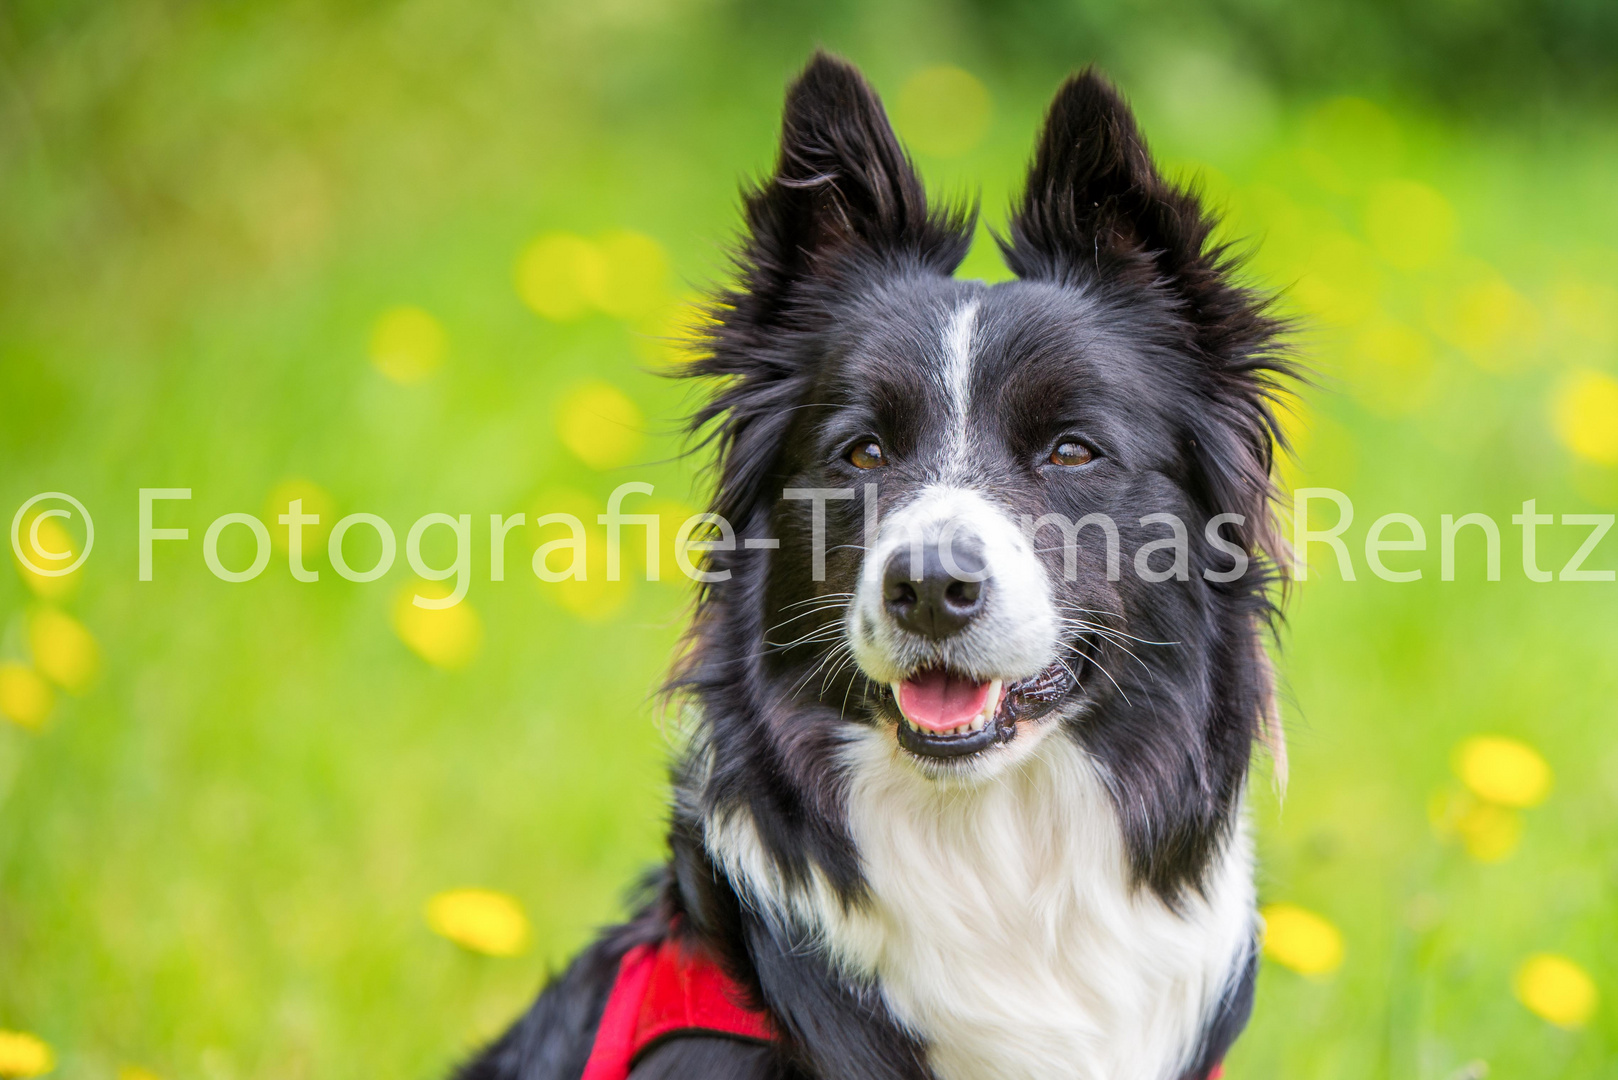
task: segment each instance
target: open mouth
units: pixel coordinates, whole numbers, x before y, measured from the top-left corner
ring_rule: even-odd
[[[891,686],[900,716],[897,733],[900,745],[913,754],[934,758],[957,758],[975,754],[992,746],[1010,741],[1016,736],[1017,722],[1032,705],[1058,699],[1073,683],[1066,669],[1057,664],[1045,671],[1007,687],[1000,678],[984,681],[938,666],[923,668]]]

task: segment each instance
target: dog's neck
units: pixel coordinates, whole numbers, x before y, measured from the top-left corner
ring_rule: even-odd
[[[1132,879],[1113,805],[1094,764],[1071,738],[1056,732],[1007,773],[972,786],[943,783],[922,774],[886,732],[861,728],[847,744],[847,821],[867,887],[862,899],[847,904],[816,871],[803,886],[789,886],[761,844],[756,827],[745,810],[709,818],[705,827],[708,852],[749,902],[772,918],[811,934],[830,961],[852,979],[874,982],[896,1018],[926,1042],[933,1071],[944,1080],[986,1080],[991,1077],[1173,1078],[1187,1066],[1210,1013],[1247,958],[1253,936],[1250,846],[1239,827],[1209,871],[1202,891],[1186,895],[1177,912]]]

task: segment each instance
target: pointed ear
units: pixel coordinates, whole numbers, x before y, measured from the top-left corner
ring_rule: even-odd
[[[1201,361],[1205,378],[1199,389],[1219,407],[1204,414],[1224,419],[1193,432],[1218,506],[1246,513],[1248,550],[1278,550],[1267,530],[1270,469],[1275,446],[1284,444],[1272,409],[1282,381],[1296,374],[1282,341],[1288,326],[1271,315],[1271,299],[1232,280],[1236,261],[1224,246],[1209,243],[1215,222],[1193,193],[1165,180],[1155,167],[1130,109],[1115,89],[1091,69],[1065,83],[1050,107],[1024,193],[1001,247],[1009,267],[1021,277],[1076,283],[1127,283],[1159,293],[1170,307],[1186,353]]]
[[[972,235],[970,221],[962,212],[930,213],[921,180],[898,142],[877,94],[852,65],[819,51],[787,93],[778,162],[773,176],[746,194],[745,207],[749,235],[742,253],[743,288],[762,322],[796,281],[823,269],[840,254],[860,250],[949,274],[964,256]]]
[[[1021,203],[1015,210],[1008,240],[1001,243],[1009,267],[1021,277],[1066,280],[1120,276],[1145,283],[1167,279],[1186,285],[1217,271],[1217,253],[1204,254],[1212,224],[1194,196],[1165,181],[1156,169],[1130,109],[1115,89],[1091,68],[1066,82],[1050,107]]]
[[[748,508],[764,505],[765,480],[814,372],[816,353],[801,331],[812,331],[826,319],[825,298],[839,283],[869,267],[951,274],[970,246],[976,208],[930,210],[922,184],[891,128],[879,98],[853,66],[818,52],[787,93],[778,163],[771,177],[743,194],[747,232],[735,259],[736,279],[710,299],[705,335],[706,350],[683,369],[685,374],[711,381],[711,395],[690,421],[691,430],[718,444],[721,468],[715,509],[740,527]]]

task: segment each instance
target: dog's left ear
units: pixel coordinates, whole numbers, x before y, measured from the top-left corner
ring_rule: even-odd
[[[1122,281],[1171,289],[1201,348],[1216,357],[1262,344],[1275,332],[1250,294],[1227,281],[1228,259],[1208,242],[1215,223],[1192,193],[1167,181],[1156,168],[1130,109],[1117,90],[1092,69],[1068,80],[1051,104],[1023,195],[1001,246],[1008,265],[1019,277],[1073,282]]]
[[[1094,70],[1087,70],[1067,81],[1051,103],[1024,192],[1001,246],[1008,266],[1021,277],[1074,284],[1123,285],[1157,293],[1173,312],[1182,350],[1199,363],[1203,378],[1191,389],[1214,407],[1190,412],[1187,433],[1214,511],[1239,511],[1247,521],[1236,529],[1250,552],[1279,553],[1279,544],[1269,526],[1270,475],[1276,446],[1285,444],[1274,413],[1283,380],[1295,374],[1280,339],[1286,327],[1271,315],[1269,299],[1232,280],[1235,261],[1223,246],[1209,242],[1215,222],[1193,193],[1167,180],[1157,170],[1132,113],[1120,94]]]

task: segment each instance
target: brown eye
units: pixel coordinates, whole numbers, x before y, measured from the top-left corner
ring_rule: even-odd
[[[886,465],[886,459],[881,444],[875,440],[859,442],[849,453],[848,460],[857,468],[864,470],[874,469]]]
[[[1083,444],[1076,441],[1064,441],[1053,450],[1049,459],[1052,464],[1071,467],[1084,465],[1091,461],[1093,457],[1092,452]]]

